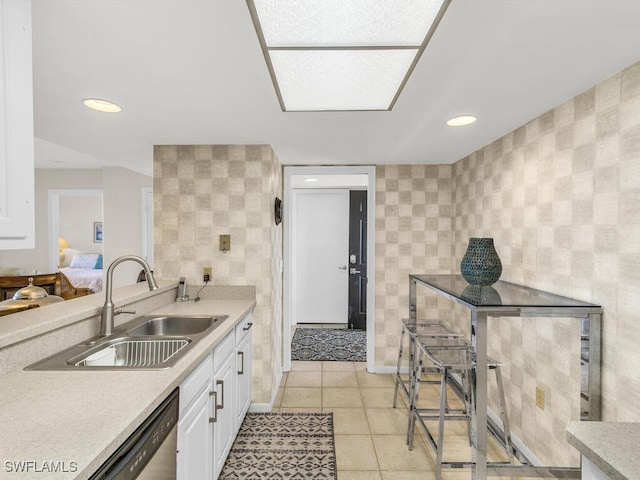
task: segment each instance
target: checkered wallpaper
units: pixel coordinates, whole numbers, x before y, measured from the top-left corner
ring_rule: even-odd
[[[281,350],[282,244],[282,227],[274,224],[273,204],[276,196],[282,198],[282,168],[270,146],[219,145],[218,146],[156,146],[154,150],[154,226],[155,269],[159,278],[174,279],[185,275],[189,284],[202,284],[202,267],[211,266],[213,270],[212,283],[222,285],[256,285],[255,327],[253,341],[254,363],[254,403],[269,403],[281,362],[277,356]],[[220,234],[231,234],[231,250],[225,253],[219,250],[219,238]]]
[[[446,273],[457,271],[471,236],[492,236],[503,265],[503,279],[603,305],[603,420],[639,422],[640,414],[636,406],[640,401],[640,309],[640,88],[640,62],[450,166],[378,166],[377,173],[376,365],[394,365],[399,332],[398,319],[407,316],[408,272]],[[578,322],[573,320],[505,319],[492,321],[490,353],[503,361],[514,431],[548,464],[577,464],[577,452],[566,444],[564,430],[567,421],[579,418]],[[432,313],[444,319],[453,317],[460,329],[467,325],[468,313],[459,307],[453,313],[439,302]],[[545,410],[535,407],[535,385],[545,389]]]
[[[640,297],[640,114],[640,67],[638,63],[541,116],[454,165],[454,259],[462,259],[469,236],[492,236],[503,263],[503,279],[603,305],[603,420],[640,422],[637,405],[640,401],[639,345],[640,339],[640,313],[636,305]],[[556,463],[566,457],[563,449],[566,420],[579,418],[579,406],[576,401],[580,378],[577,367],[579,322],[525,319],[508,325],[494,325],[493,349],[508,362],[507,373],[511,388],[511,411],[522,416],[514,425],[524,438],[536,445],[542,459]],[[535,407],[535,384],[544,387],[547,396],[545,411]]]
[[[375,365],[395,366],[400,319],[408,315],[408,273],[456,273],[470,236],[492,236],[503,263],[503,279],[604,305],[603,348],[603,420],[640,422],[636,405],[640,400],[640,314],[637,307],[640,296],[640,62],[452,165],[377,165],[376,202],[376,320]],[[282,190],[282,170],[270,146],[159,146],[154,150],[155,228],[156,267],[160,276],[174,279],[182,275],[197,284],[204,264],[213,266],[214,282],[258,286],[257,332],[254,343],[256,368],[256,402],[268,402],[276,373],[276,354],[280,354],[282,231],[272,223],[272,201]],[[526,318],[520,323],[493,322],[491,352],[505,362],[505,374],[512,387],[510,408],[516,433],[532,444],[545,462],[564,464],[576,451],[564,449],[564,425],[580,411],[574,401],[580,376],[566,360],[578,354],[576,324],[566,319],[551,323]],[[446,319],[466,318],[466,312],[452,311],[446,300],[438,300],[430,316]],[[217,250],[218,234],[231,233],[232,250],[225,255]],[[547,408],[543,411],[534,406],[535,384],[545,388]],[[535,431],[524,427],[535,417]]]
[[[452,241],[452,182],[450,165],[377,165],[376,170],[376,339],[375,365],[380,366],[396,365],[400,330],[400,318],[408,318],[408,274],[418,272],[449,273],[450,269]],[[437,310],[430,309],[434,318],[439,316]],[[445,308],[444,314],[449,314]]]

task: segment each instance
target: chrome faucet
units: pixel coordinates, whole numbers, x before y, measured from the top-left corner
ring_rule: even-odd
[[[134,261],[138,263],[143,267],[148,286],[150,291],[158,290],[158,287],[150,267],[148,263],[141,257],[133,255],[126,255],[118,258],[113,261],[108,268],[106,276],[106,280],[105,289],[106,293],[104,306],[102,308],[101,317],[100,336],[106,336],[113,333],[114,325],[114,317],[119,314],[124,313],[135,313],[135,311],[126,311],[122,309],[116,309],[112,300],[112,280],[114,268],[119,264],[125,261]]]

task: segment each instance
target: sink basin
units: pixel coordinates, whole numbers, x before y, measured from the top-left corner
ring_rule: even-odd
[[[161,366],[189,344],[191,340],[187,338],[157,339],[153,338],[129,338],[125,337],[113,339],[89,350],[68,360],[66,364],[78,367],[156,367]]]
[[[85,341],[45,359],[28,366],[24,370],[80,370],[165,369],[174,366],[185,353],[227,319],[228,315],[206,316],[141,316],[120,327],[119,332],[107,337],[98,337]]]
[[[185,317],[160,316],[158,317],[143,317],[142,323],[128,330],[127,334],[134,336],[144,335],[145,336],[151,335],[158,336],[192,335],[201,333],[207,330],[217,323],[228,317],[223,317],[219,316]]]

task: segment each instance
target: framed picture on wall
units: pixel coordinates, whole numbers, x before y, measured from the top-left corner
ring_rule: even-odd
[[[94,225],[94,229],[93,238],[94,243],[102,243],[103,241],[103,223],[101,222],[94,222],[93,227]]]

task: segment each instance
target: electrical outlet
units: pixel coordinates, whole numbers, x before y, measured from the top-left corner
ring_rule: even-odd
[[[204,267],[203,272],[203,281],[206,282],[210,281],[212,276],[212,268],[210,267]]]
[[[545,393],[543,389],[537,386],[536,387],[536,406],[543,410],[544,410],[545,404]]]

